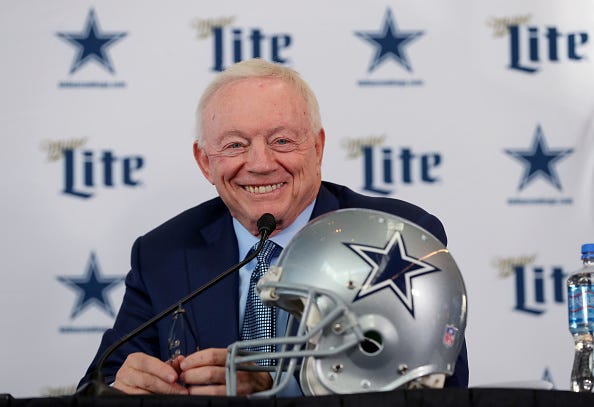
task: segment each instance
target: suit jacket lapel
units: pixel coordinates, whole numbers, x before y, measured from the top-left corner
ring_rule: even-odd
[[[189,316],[197,336],[197,346],[201,349],[213,347],[221,348],[229,345],[239,339],[239,330],[238,325],[239,315],[238,292],[239,278],[237,272],[222,280],[201,294],[188,304]],[[223,215],[218,217],[212,222],[201,229],[191,247],[186,250],[190,289],[192,291],[205,284],[238,262],[238,246],[230,214],[226,210]],[[341,208],[338,200],[329,190],[322,185],[318,194],[312,215],[312,219],[320,215]]]
[[[220,348],[228,345],[239,339],[238,320],[238,273],[235,272],[208,289],[196,298],[189,304],[190,312],[189,316],[195,328],[199,348],[204,349],[212,347]],[[210,281],[238,262],[238,246],[232,223],[231,217],[228,212],[202,229],[194,245],[187,250],[187,258],[189,274],[190,289],[194,290]]]
[[[312,212],[311,219],[313,219],[325,213],[336,210],[340,209],[340,204],[336,196],[334,195],[322,184],[318,193],[316,201],[314,208]]]

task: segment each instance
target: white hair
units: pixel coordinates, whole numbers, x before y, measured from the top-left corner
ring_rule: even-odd
[[[308,107],[310,122],[312,130],[316,133],[322,128],[319,106],[316,96],[308,85],[295,70],[284,66],[256,58],[240,62],[231,66],[219,74],[208,86],[203,93],[199,101],[196,113],[196,140],[199,147],[202,147],[204,142],[203,135],[204,130],[203,125],[203,114],[206,107],[215,93],[224,86],[236,81],[249,78],[277,78],[294,86],[303,97]]]

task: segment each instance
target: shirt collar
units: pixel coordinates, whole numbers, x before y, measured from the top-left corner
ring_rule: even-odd
[[[281,247],[286,247],[294,235],[307,224],[311,216],[315,203],[315,199],[311,204],[306,207],[291,225],[280,232],[276,235],[269,239]],[[237,219],[233,218],[233,226],[237,238],[239,250],[239,258],[244,259],[250,250],[259,240],[259,238],[251,234]]]

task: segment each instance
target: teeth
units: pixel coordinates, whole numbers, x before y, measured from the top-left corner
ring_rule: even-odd
[[[263,186],[244,186],[244,189],[250,193],[259,194],[270,192],[282,186],[283,183],[277,183],[279,184],[275,184]]]

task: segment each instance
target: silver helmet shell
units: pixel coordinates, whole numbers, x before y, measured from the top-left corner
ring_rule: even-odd
[[[295,236],[283,251],[277,264],[259,282],[260,295],[264,302],[288,310],[298,322],[298,327],[288,327],[286,336],[270,340],[277,344],[277,352],[260,355],[260,359],[279,359],[279,369],[291,370],[300,362],[300,383],[305,395],[339,394],[390,390],[402,387],[412,387],[429,379],[452,374],[462,345],[466,323],[467,301],[465,286],[458,268],[449,252],[438,239],[412,222],[384,212],[359,208],[334,211],[314,219]],[[239,342],[230,354],[229,365],[255,359],[237,357],[246,343]]]

